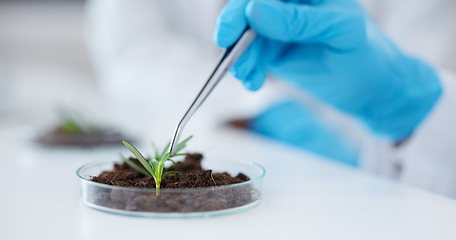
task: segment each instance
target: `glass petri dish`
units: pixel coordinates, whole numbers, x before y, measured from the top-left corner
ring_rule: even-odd
[[[89,163],[79,168],[76,173],[79,179],[80,196],[85,205],[95,209],[111,213],[131,216],[161,218],[184,218],[207,217],[217,216],[237,213],[246,211],[253,208],[261,203],[264,193],[263,183],[265,174],[265,169],[261,166],[252,162],[240,162],[220,160],[204,161],[202,163],[204,169],[211,169],[215,172],[227,172],[234,176],[241,172],[249,177],[249,181],[230,185],[200,188],[186,189],[160,189],[160,195],[156,196],[155,188],[138,188],[114,186],[90,181],[91,177],[97,176],[103,171],[113,169],[113,164],[121,162],[109,160],[102,160]]]

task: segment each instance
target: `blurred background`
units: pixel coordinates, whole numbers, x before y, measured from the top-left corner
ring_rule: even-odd
[[[208,77],[221,52],[212,42],[212,35],[218,13],[226,1],[222,0],[86,0],[0,0],[0,124],[16,127],[25,135],[52,127],[59,120],[55,110],[60,107],[71,109],[98,123],[114,126],[145,141],[152,139],[168,138],[180,118]],[[451,27],[455,21],[453,12],[456,7],[454,1],[374,1],[364,0],[363,3],[380,26],[402,47],[409,53],[423,57],[438,67],[456,71],[455,46],[451,42],[456,36],[456,29]],[[299,99],[324,122],[324,126],[337,134],[351,151],[356,151],[364,131],[357,123],[277,81],[269,81],[261,92],[249,93],[235,80],[228,77],[218,87],[188,126],[187,133],[197,134],[203,131],[209,131],[227,121],[240,117],[253,116],[285,96]]]
[[[71,93],[82,92],[89,97],[93,97],[96,91],[93,70],[89,58],[84,31],[84,1],[15,1],[1,0],[0,5],[0,61],[1,107],[2,119],[13,117],[18,121],[26,121],[33,118],[41,123],[47,121],[52,115],[53,105],[72,101]]]
[[[180,0],[163,1],[159,0],[109,1],[96,0],[92,1],[72,0],[63,1],[41,0],[0,0],[0,121],[18,129],[19,134],[28,137],[44,132],[58,124],[59,118],[57,110],[61,108],[68,109],[98,124],[112,126],[149,143],[151,139],[169,138],[175,126],[212,71],[222,51],[212,43],[212,36],[217,16],[226,1],[222,0],[213,1],[201,0],[190,1]],[[222,82],[186,128],[187,134],[210,130],[237,116],[248,116],[275,101],[281,94],[275,93],[281,84],[277,83],[257,93],[251,93],[244,89],[239,82],[231,79]]]
[[[207,14],[185,14],[186,1],[136,1],[136,3],[125,1],[93,1],[71,0],[64,1],[40,0],[31,1],[19,0],[0,0],[0,120],[13,122],[18,126],[29,126],[38,131],[49,128],[59,120],[55,109],[64,108],[80,113],[85,117],[102,124],[114,124],[120,128],[132,126],[132,131],[142,135],[154,121],[151,117],[163,115],[162,108],[171,109],[173,104],[188,107],[189,99],[179,98],[180,94],[194,96],[199,85],[189,89],[182,88],[179,80],[183,85],[192,80],[201,85],[206,78],[211,66],[205,64],[214,62],[220,51],[210,42],[217,11],[204,11],[205,7],[221,8],[223,1],[213,1],[218,4],[208,4],[198,1],[202,12]],[[178,115],[183,114],[183,107],[171,112],[172,118],[171,125],[176,124]],[[138,111],[146,115],[122,117]],[[181,21],[187,22],[187,26],[180,24]],[[127,124],[122,120],[133,121]],[[167,129],[170,135],[171,126]]]

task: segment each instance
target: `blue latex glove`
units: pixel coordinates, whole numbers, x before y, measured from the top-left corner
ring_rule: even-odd
[[[221,47],[226,47],[235,42],[247,25],[258,32],[259,36],[231,70],[232,74],[243,82],[246,89],[255,90],[261,88],[268,74],[284,79],[326,103],[361,120],[372,130],[395,141],[399,141],[408,137],[429,112],[441,94],[441,88],[437,75],[430,66],[418,59],[405,55],[375,26],[364,10],[356,1],[350,0],[292,1],[283,2],[268,0],[231,0],[224,8],[218,20],[214,37],[216,44]]]
[[[249,120],[248,127],[251,130],[266,136],[327,157],[352,166],[358,166],[357,153],[353,146],[349,146],[343,138],[325,124],[314,114],[304,106],[295,101],[288,100],[275,104],[260,114]]]

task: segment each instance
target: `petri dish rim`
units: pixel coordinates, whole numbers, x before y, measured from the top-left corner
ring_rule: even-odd
[[[210,187],[189,189],[160,189],[160,192],[185,192],[206,191],[215,188],[219,189],[232,188],[239,186],[246,185],[253,183],[261,179],[263,179],[266,174],[266,171],[264,167],[256,163],[251,161],[247,162],[242,162],[234,161],[222,160],[222,162],[229,163],[247,165],[255,166],[263,172],[257,177],[241,183],[232,184],[228,185],[214,187]],[[102,164],[110,164],[121,163],[121,161],[97,160],[98,161],[93,161],[85,164],[78,168],[76,172],[77,177],[81,180],[86,182],[92,185],[119,190],[123,190],[139,192],[155,192],[155,189],[137,188],[114,186],[100,183],[91,181],[81,175],[81,172],[87,168]]]
[[[80,196],[81,201],[87,206],[96,210],[113,214],[134,217],[157,218],[203,218],[227,215],[239,213],[247,211],[259,205],[262,201],[264,197],[264,190],[262,186],[266,171],[264,167],[252,161],[242,162],[227,160],[215,160],[208,163],[221,162],[227,164],[243,165],[245,167],[251,167],[255,168],[254,170],[259,172],[257,176],[248,181],[235,184],[221,186],[200,188],[188,189],[161,189],[159,193],[194,193],[214,190],[220,190],[239,187],[241,186],[250,184],[260,186],[257,190],[260,194],[256,200],[247,204],[226,209],[216,210],[189,212],[184,213],[180,212],[165,212],[143,211],[132,211],[121,209],[112,208],[105,206],[95,204],[84,198],[82,193],[85,188],[89,185],[103,189],[111,189],[145,193],[155,193],[155,188],[150,189],[115,186],[94,182],[83,176],[82,172],[87,169],[103,165],[112,165],[115,163],[119,163],[122,161],[107,160],[104,157],[102,160],[98,160],[87,163],[78,168],[76,174],[80,181],[79,187],[81,195]]]

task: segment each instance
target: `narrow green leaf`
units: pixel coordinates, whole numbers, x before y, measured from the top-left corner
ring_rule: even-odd
[[[154,176],[154,172],[149,163],[144,157],[132,144],[125,140],[123,140],[122,143],[136,156],[139,161],[149,173],[153,176]]]
[[[158,153],[159,150],[157,146],[153,143],[152,142],[152,146],[154,153],[154,155],[156,160],[160,159],[160,157]]]
[[[163,150],[161,156],[160,154],[160,159],[165,155],[169,148],[171,144],[171,141],[169,141],[165,148]]]
[[[160,161],[158,162],[157,163],[157,170],[156,168],[157,176],[157,180],[158,178],[160,182],[163,176],[164,165],[164,161]]]
[[[178,144],[176,148],[175,153],[177,153],[183,149],[184,147],[185,149],[186,143],[193,137],[192,135],[190,136]]]
[[[171,153],[169,152],[165,154],[160,160],[160,161],[157,162],[166,162],[170,157]]]
[[[153,161],[149,162],[150,165],[154,174],[153,175],[155,179],[156,177],[156,172],[155,174],[156,168],[156,163],[158,162],[151,162]]]
[[[144,169],[139,166],[129,159],[124,157],[120,152],[119,154],[120,156],[123,161],[131,167],[145,176],[151,176],[151,174]]]

